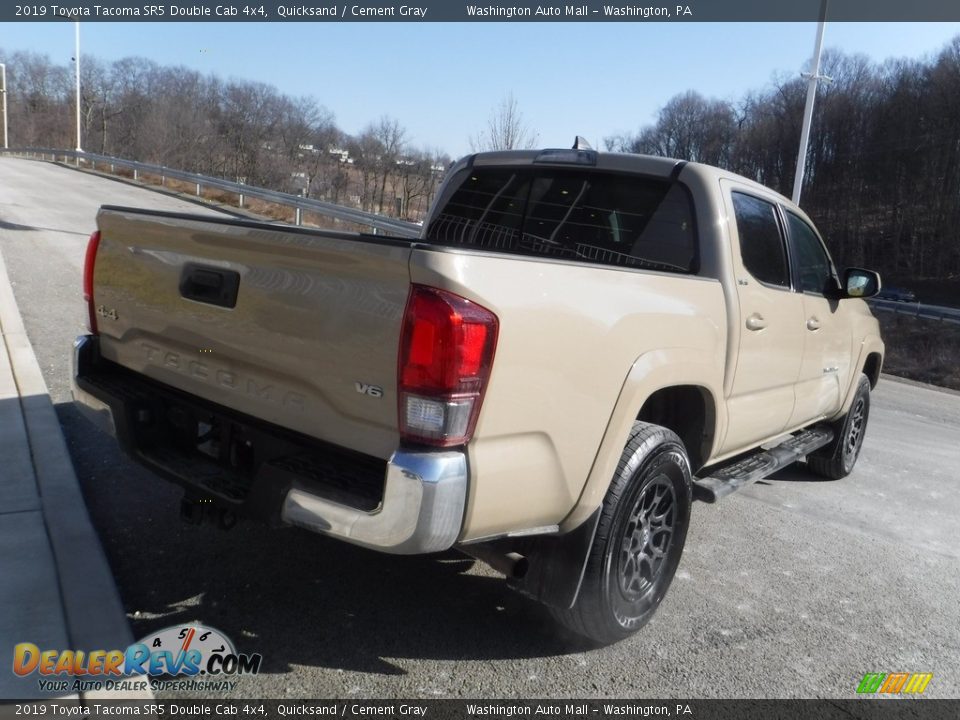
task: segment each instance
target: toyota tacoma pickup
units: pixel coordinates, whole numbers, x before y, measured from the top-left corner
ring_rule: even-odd
[[[764,186],[713,167],[669,159],[576,149],[477,153],[451,166],[419,237],[410,239],[104,206],[88,245],[83,280],[91,330],[74,343],[74,397],[142,465],[185,488],[182,510],[189,520],[212,514],[225,526],[244,516],[311,531],[386,553],[425,554],[456,548],[501,570],[515,589],[544,603],[571,630],[605,644],[638,630],[654,614],[678,568],[695,499],[712,502],[795,461],[834,480],[851,473],[861,448],[885,347],[865,300],[881,289],[877,273],[852,267],[839,275],[814,224],[795,204]]]

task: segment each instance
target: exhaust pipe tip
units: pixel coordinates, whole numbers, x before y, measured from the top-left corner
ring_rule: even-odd
[[[529,562],[526,557],[515,553],[511,553],[506,557],[511,558],[515,557],[512,574],[508,576],[514,579],[519,580],[525,577],[529,569]]]

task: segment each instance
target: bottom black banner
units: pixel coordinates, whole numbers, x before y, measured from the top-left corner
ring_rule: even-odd
[[[383,700],[361,701],[325,700],[242,700],[152,701],[94,700],[87,698],[82,700],[32,701],[1,701],[0,720],[16,718],[102,718],[131,717],[176,718],[325,718],[429,718],[433,720],[466,720],[474,718],[607,718],[670,718],[697,720],[902,720],[956,720],[960,715],[960,700],[891,699],[835,700],[489,700]]]

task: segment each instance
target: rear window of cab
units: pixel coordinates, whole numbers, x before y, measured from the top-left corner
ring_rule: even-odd
[[[663,179],[576,169],[526,167],[522,168],[466,168],[453,181],[456,187],[428,224],[425,241],[431,244],[598,264],[686,273],[696,272],[697,246],[691,199],[683,185]]]

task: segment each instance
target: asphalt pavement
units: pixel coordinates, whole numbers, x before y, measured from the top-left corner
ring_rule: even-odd
[[[246,522],[228,532],[179,522],[178,491],[131,462],[73,409],[69,394],[69,350],[84,321],[79,282],[85,244],[98,204],[122,204],[183,211],[181,201],[134,186],[43,163],[0,158],[0,246],[27,331],[55,407],[89,512],[102,542],[134,637],[181,622],[200,622],[226,632],[241,651],[264,655],[262,674],[244,679],[228,697],[430,698],[435,697],[812,697],[851,698],[864,672],[933,672],[926,696],[960,698],[960,499],[955,469],[960,466],[960,395],[883,378],[876,391],[864,449],[855,473],[841,482],[824,481],[793,467],[711,506],[696,504],[679,573],[653,622],[633,639],[598,649],[557,627],[541,607],[510,592],[494,572],[454,553],[422,558],[389,557],[293,529],[274,531]]]

